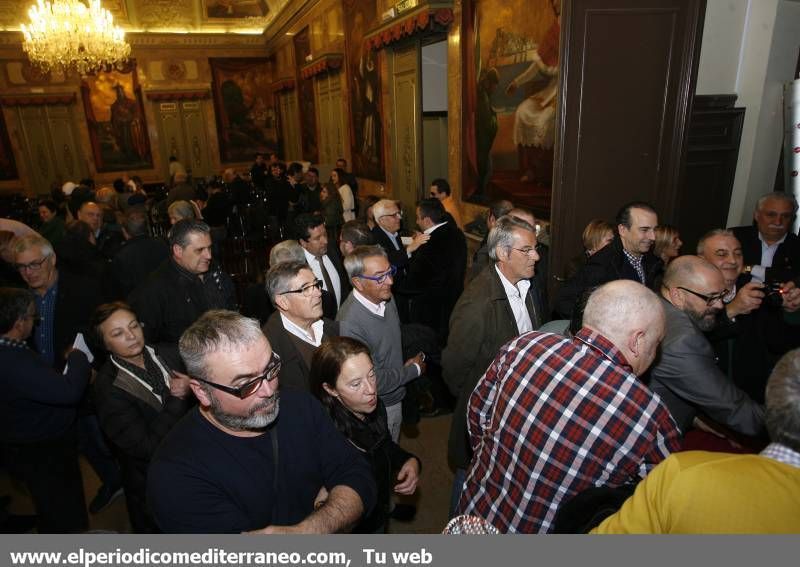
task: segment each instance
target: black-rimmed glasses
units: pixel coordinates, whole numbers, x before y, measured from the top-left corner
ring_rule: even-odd
[[[536,252],[536,251],[535,247],[527,248],[516,248],[512,247],[512,249],[520,252],[528,256],[533,256]]]
[[[18,272],[22,272],[28,270],[34,271],[38,271],[42,266],[49,258],[51,256],[46,256],[38,261],[34,261],[26,264],[15,264],[14,266]]]
[[[397,272],[397,267],[393,265],[384,273],[373,276],[368,276],[363,274],[355,276],[361,279],[366,279],[375,282],[380,285],[384,283],[388,277],[394,277]]]
[[[705,301],[708,306],[710,306],[714,303],[718,301],[723,302],[723,298],[724,298],[729,294],[729,290],[726,289],[718,293],[709,295],[703,294],[681,286],[676,286],[677,288],[687,292]]]
[[[313,290],[322,290],[323,286],[323,282],[317,279],[313,282],[307,284],[298,289],[285,291],[277,294],[280,295],[298,293],[305,297],[309,297],[313,294]]]
[[[244,399],[254,394],[259,388],[264,380],[270,382],[276,378],[281,367],[281,360],[279,355],[273,351],[270,361],[264,374],[256,377],[239,387],[234,387],[226,386],[200,378],[194,377],[195,379],[212,387],[242,399]]]
[[[399,219],[402,219],[403,215],[402,211],[395,211],[397,212],[381,215],[377,218],[391,217],[395,217]]]

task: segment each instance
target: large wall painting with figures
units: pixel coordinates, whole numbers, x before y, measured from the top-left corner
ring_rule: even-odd
[[[141,91],[138,83],[135,62],[122,71],[116,70],[85,77],[82,81],[81,89],[95,164],[98,172],[108,172],[145,169],[151,169],[153,165]]]
[[[251,161],[256,152],[267,153],[278,150],[277,129],[275,112],[271,88],[272,79],[267,60],[262,58],[209,58],[212,75],[212,87],[219,138],[220,158],[223,163]]]
[[[366,48],[363,41],[365,32],[375,25],[376,17],[376,2],[365,2],[358,0],[343,0],[343,7],[345,16],[348,74],[350,79],[352,144],[351,151],[354,173],[360,177],[381,181],[385,180],[385,172],[383,152],[382,109],[379,56],[383,52]]]
[[[2,108],[0,108],[0,181],[16,179],[18,176],[13,152],[7,130]]]
[[[560,0],[508,0],[501,3],[494,0],[464,0],[464,51],[464,173],[463,198],[481,204],[501,197],[531,207],[539,214],[549,210],[551,191],[559,62]]]

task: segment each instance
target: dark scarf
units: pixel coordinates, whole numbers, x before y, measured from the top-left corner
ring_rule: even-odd
[[[145,347],[143,354],[145,368],[144,369],[134,364],[111,355],[114,362],[124,369],[150,386],[155,394],[159,396],[163,402],[169,395],[170,391],[164,380],[164,376],[162,371],[149,352]]]

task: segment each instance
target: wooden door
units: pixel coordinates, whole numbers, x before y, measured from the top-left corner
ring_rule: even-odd
[[[317,97],[317,106],[319,113],[320,143],[319,141],[320,163],[333,165],[337,159],[344,156],[344,151],[348,144],[345,125],[346,110],[344,106],[341,87],[341,73],[329,73],[319,76],[315,81],[315,93]]]
[[[302,160],[302,144],[299,131],[299,111],[297,101],[297,95],[295,90],[281,92],[278,96],[279,114],[280,118],[282,142],[283,146],[283,157],[288,161]]]
[[[155,103],[159,134],[162,142],[160,143],[163,175],[165,180],[169,178],[169,157],[174,156],[182,163],[193,177],[199,178],[212,175],[214,171],[208,148],[208,138],[204,116],[204,100],[194,100],[192,101],[165,101]]]
[[[31,189],[35,194],[48,194],[53,182],[61,184],[66,181],[78,182],[88,176],[88,167],[80,148],[74,118],[74,105],[38,105],[32,106],[17,107],[18,121],[20,125],[23,150],[28,167]]]
[[[562,274],[566,262],[581,251],[581,232],[589,220],[596,218],[612,221],[618,208],[629,201],[642,200],[652,203],[659,214],[659,222],[673,223],[686,149],[688,125],[700,51],[705,0],[564,0],[562,18],[560,93],[552,213],[553,239],[551,264],[554,277]]]
[[[394,170],[393,175],[392,191],[394,198],[401,201],[407,220],[405,224],[409,228],[413,228],[415,215],[416,203],[422,196],[421,177],[421,113],[420,86],[420,48],[418,43],[414,43],[409,46],[394,50],[391,59],[391,93],[392,99],[391,134]]]

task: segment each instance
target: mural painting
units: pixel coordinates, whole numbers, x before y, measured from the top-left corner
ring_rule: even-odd
[[[267,153],[277,150],[278,145],[274,103],[271,88],[271,76],[267,60],[262,58],[209,58],[212,75],[212,87],[220,149],[220,158],[223,163],[251,161],[256,152]]]
[[[18,176],[14,157],[2,109],[0,109],[0,181],[16,179]]]
[[[108,172],[147,169],[151,169],[153,165],[141,91],[138,82],[135,63],[131,63],[129,67],[120,71],[116,70],[85,77],[82,81],[81,89],[95,164],[98,172]]]
[[[209,18],[235,18],[262,17],[267,15],[269,11],[269,7],[266,0],[205,0],[206,16]]]
[[[319,153],[317,143],[317,135],[314,86],[313,78],[302,79],[300,73],[300,68],[308,63],[307,59],[311,54],[311,49],[309,27],[306,26],[294,36],[295,60],[297,66],[298,86],[298,99],[300,107],[300,119],[303,160],[315,163],[319,161]],[[295,158],[292,156],[283,156],[290,160]]]
[[[351,151],[353,171],[357,176],[380,181],[385,181],[385,168],[383,152],[382,111],[379,56],[380,52],[367,49],[363,40],[365,32],[375,24],[376,16],[376,2],[365,2],[357,0],[344,0],[343,5],[346,30],[346,59],[348,67],[348,76],[351,81],[350,89],[351,97],[350,112],[352,139]]]
[[[553,154],[559,62],[560,0],[512,0],[501,3],[484,0],[465,0],[464,7],[466,45],[464,63],[464,102],[465,124],[464,196],[472,202],[484,203],[501,197],[532,207],[538,212],[549,211],[552,177]]]

